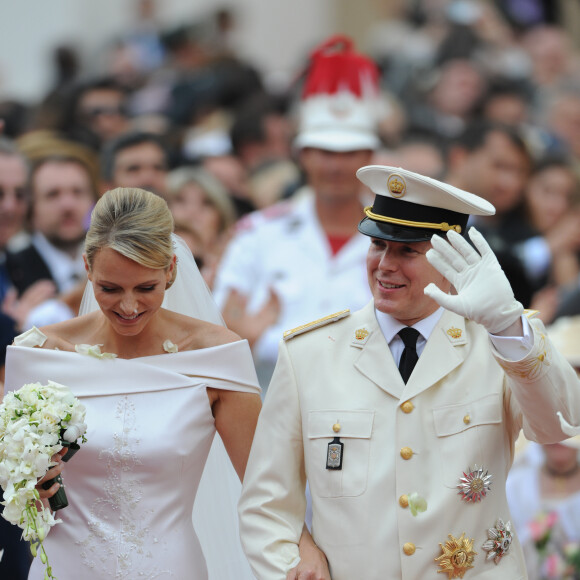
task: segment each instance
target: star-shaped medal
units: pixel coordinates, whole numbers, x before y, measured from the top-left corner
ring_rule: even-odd
[[[465,538],[465,531],[459,538],[455,538],[452,534],[448,534],[449,539],[444,545],[440,544],[442,550],[442,554],[434,560],[439,562],[440,569],[436,572],[440,573],[448,573],[448,579],[457,578],[462,578],[467,570],[474,567],[473,564],[474,556],[478,554],[472,550],[474,540]]]
[[[469,467],[466,473],[464,472],[459,484],[457,486],[463,499],[468,502],[479,502],[485,497],[491,486],[492,475],[482,467],[475,465],[472,471]]]
[[[504,523],[502,519],[498,519],[495,526],[487,530],[488,541],[487,539],[482,546],[483,550],[488,552],[486,559],[489,560],[493,559],[496,565],[498,564],[503,556],[507,554],[511,546],[512,540],[511,522]]]

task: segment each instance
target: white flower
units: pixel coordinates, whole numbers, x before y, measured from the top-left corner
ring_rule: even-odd
[[[18,336],[14,340],[14,345],[19,346],[32,347],[39,346],[43,346],[47,338],[37,327],[33,326],[33,327]]]
[[[417,516],[418,512],[425,512],[427,509],[427,503],[425,499],[417,493],[414,492],[408,495],[409,508],[413,516]]]
[[[177,353],[178,351],[178,346],[171,341],[171,340],[168,339],[163,342],[163,349],[168,353]]]
[[[74,443],[80,436],[85,441],[86,424],[85,419],[86,409],[73,395],[69,387],[50,381],[45,385],[34,383],[26,384],[17,391],[8,392],[0,406],[0,485],[4,490],[4,506],[3,517],[23,530],[22,538],[31,542],[33,555],[38,549],[42,562],[47,564],[47,557],[42,543],[51,527],[60,522],[38,499],[37,482],[53,464],[51,457],[63,447],[61,439]],[[45,578],[53,578],[51,568],[47,565]]]
[[[73,442],[77,440],[77,439],[85,434],[87,427],[86,423],[80,423],[78,424],[74,424],[69,427],[65,432],[63,436],[63,439],[68,442]]]
[[[101,359],[113,359],[117,357],[117,355],[113,353],[102,353],[100,347],[104,345],[101,345],[75,344],[75,349],[77,353],[95,357]]]

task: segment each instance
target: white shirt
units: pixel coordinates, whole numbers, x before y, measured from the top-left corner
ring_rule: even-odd
[[[523,359],[533,346],[533,342],[528,320],[526,316],[522,314],[523,337],[508,337],[489,334],[490,340],[498,352],[505,358],[512,361],[517,361]],[[375,310],[377,320],[398,367],[405,344],[397,333],[406,326],[388,314]],[[428,339],[444,311],[443,307],[411,326],[419,332],[416,348],[418,356],[421,356]]]
[[[404,348],[404,344],[398,333],[402,329],[407,327],[389,315],[385,313],[375,310],[376,316],[380,327],[392,353],[395,361],[398,366]],[[419,357],[422,353],[426,343],[434,328],[444,311],[442,307],[431,314],[411,327],[419,332],[416,348]]]
[[[58,288],[59,292],[66,292],[73,289],[78,282],[86,279],[86,274],[83,257],[84,243],[79,244],[75,257],[71,257],[69,253],[63,251],[51,244],[47,238],[39,232],[35,232],[33,236],[32,243],[46,264]]]

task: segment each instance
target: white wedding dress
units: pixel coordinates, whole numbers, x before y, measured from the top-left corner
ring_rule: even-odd
[[[238,580],[253,577],[239,546],[235,508],[238,490],[230,488],[235,477],[206,473],[204,479],[205,492],[212,495],[195,508],[203,510],[195,526],[205,543],[203,552],[192,524],[192,508],[216,430],[205,387],[258,393],[259,389],[248,344],[241,341],[211,348],[133,359],[101,359],[71,352],[12,346],[8,348],[6,387],[13,390],[28,382],[45,382],[49,379],[68,386],[86,407],[87,442],[64,468],[63,475],[69,506],[56,513],[63,521],[51,529],[44,543],[54,575],[60,580],[153,579]],[[44,567],[36,557],[29,577],[35,580],[44,578]],[[221,468],[234,471],[226,457],[212,452],[212,458],[221,457]],[[214,539],[205,535],[209,526],[214,528]],[[225,513],[225,520],[219,520],[216,511]],[[233,542],[238,549],[225,548]]]

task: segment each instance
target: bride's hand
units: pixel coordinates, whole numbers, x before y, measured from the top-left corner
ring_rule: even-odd
[[[43,483],[58,476],[62,471],[63,465],[62,458],[64,454],[66,454],[67,449],[66,447],[51,457],[52,461],[58,463],[48,470],[43,478],[39,480],[36,486],[35,485],[41,499],[47,499],[56,494],[61,484],[55,482],[49,489],[45,490],[43,487]]]
[[[305,524],[299,544],[300,560],[299,564],[288,572],[286,580],[331,580],[327,560],[325,554],[317,547]]]

